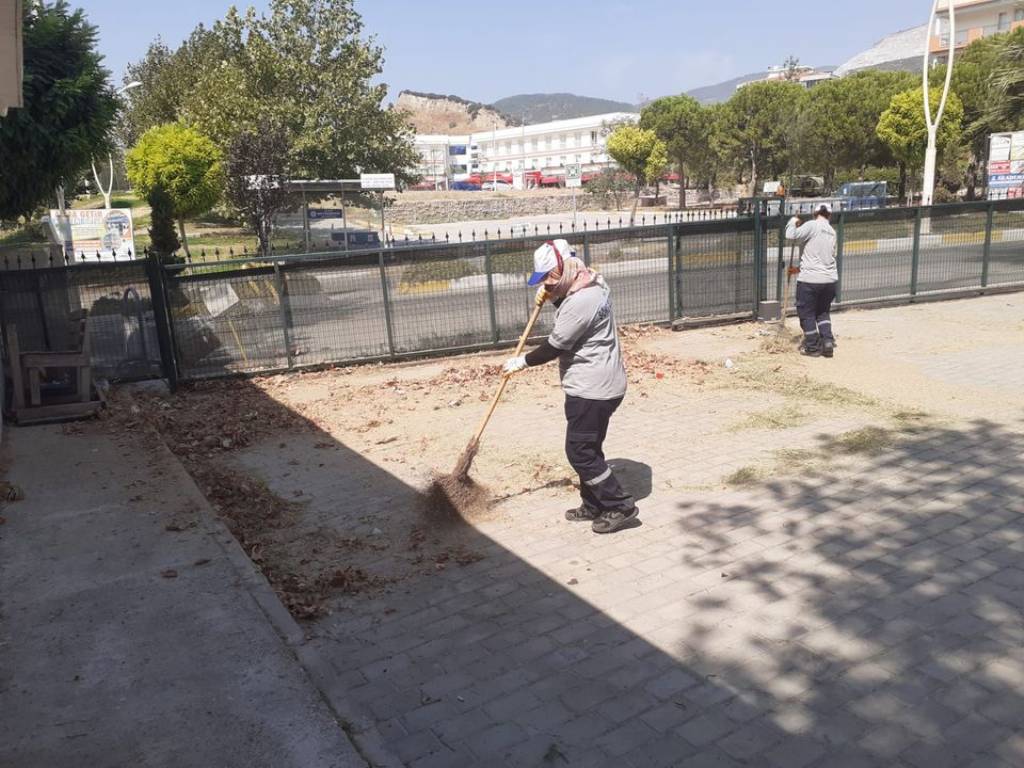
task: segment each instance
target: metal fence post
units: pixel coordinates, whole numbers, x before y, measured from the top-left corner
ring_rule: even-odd
[[[785,255],[785,244],[786,220],[780,210],[780,219],[778,231],[778,240],[777,259],[775,301],[781,303],[783,287],[783,278]]]
[[[590,245],[588,232],[584,231],[583,238],[583,258],[585,265],[589,268],[591,264]]]
[[[666,225],[667,257],[668,295],[668,318],[671,323],[676,317],[675,313],[676,307],[675,281],[676,283],[675,266],[674,229],[674,225],[670,223]]]
[[[293,361],[292,346],[289,329],[290,315],[286,283],[280,268],[280,263],[275,261],[274,264],[274,272],[277,290],[279,307],[282,325],[282,332],[285,349],[286,363],[289,369],[293,367]]]
[[[836,254],[837,276],[835,302],[841,302],[843,271],[843,262],[845,242],[845,212],[840,210],[838,214],[837,231],[837,247]]]
[[[987,288],[989,277],[989,273],[991,253],[991,244],[993,231],[994,215],[994,207],[991,202],[987,207],[985,238],[984,244],[981,283],[982,289]]]
[[[389,352],[390,356],[395,357],[395,350],[391,310],[386,272],[384,258],[384,248],[378,249],[378,256],[381,284],[386,333]]]
[[[491,259],[491,249],[489,243],[485,243],[484,257],[487,282],[487,289],[491,330],[492,342],[495,346],[499,343],[500,337],[497,319],[495,295],[493,280],[493,273]]]
[[[918,281],[922,219],[922,214],[923,206],[918,206],[916,212],[913,237],[911,273],[910,296],[916,296],[918,287]]]
[[[753,256],[753,314],[756,319],[759,313],[762,252],[762,216],[761,201],[755,200],[753,208],[753,225],[754,229],[753,238],[754,251]],[[739,305],[740,277],[740,270],[737,269],[736,279],[737,299],[736,303],[738,311]],[[737,257],[739,259],[742,251],[738,248]]]
[[[161,360],[161,365],[171,393],[177,389],[179,375],[177,363],[177,353],[173,328],[173,321],[169,305],[165,268],[155,253],[146,260],[146,269],[149,285],[151,302]]]

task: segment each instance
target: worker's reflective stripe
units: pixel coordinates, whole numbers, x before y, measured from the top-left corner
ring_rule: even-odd
[[[605,472],[598,476],[598,477],[591,480],[585,481],[585,484],[589,486],[594,486],[599,484],[611,476],[612,472],[611,468],[607,468]]]

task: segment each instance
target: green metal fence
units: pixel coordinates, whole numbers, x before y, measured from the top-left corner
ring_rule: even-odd
[[[89,308],[97,319],[90,330],[101,375],[132,377],[159,375],[188,379],[496,347],[516,340],[531,311],[534,291],[525,284],[532,253],[544,236],[458,243],[419,243],[349,254],[335,252],[164,266],[145,261],[0,272],[0,321],[31,337],[34,344],[57,348],[59,340],[45,336],[76,308]],[[609,280],[619,323],[664,322],[726,316],[756,316],[760,302],[778,299],[791,249],[783,237],[785,221],[755,208],[751,216],[725,220],[572,232],[565,236],[580,256]],[[1002,201],[931,207],[838,212],[832,218],[839,238],[839,305],[881,300],[912,301],[918,297],[1024,286],[1024,201]],[[541,336],[550,330],[551,312],[544,312],[535,332]]]

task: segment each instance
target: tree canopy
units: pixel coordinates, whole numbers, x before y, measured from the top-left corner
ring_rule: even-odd
[[[24,107],[10,110],[0,123],[0,221],[29,215],[53,195],[58,186],[74,184],[89,167],[91,157],[106,153],[110,145],[111,131],[118,105],[96,47],[97,33],[81,10],[73,11],[61,0],[54,3],[25,2],[23,19]]]

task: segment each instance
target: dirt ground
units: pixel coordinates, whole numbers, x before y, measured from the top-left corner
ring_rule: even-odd
[[[422,494],[436,475],[450,472],[471,437],[497,385],[507,351],[396,365],[376,365],[190,385],[171,397],[140,388],[115,392],[113,428],[126,421],[157,431],[179,457],[291,609],[300,618],[324,614],[332,596],[374,594],[408,578],[474,562],[487,554],[472,547],[462,524],[440,528],[424,515]],[[979,339],[1024,340],[1021,294],[882,310],[847,312],[836,316],[839,344],[834,360],[800,358],[795,349],[798,332],[794,318],[781,336],[776,326],[751,323],[679,332],[653,327],[621,329],[631,390],[613,421],[607,455],[640,499],[653,490],[697,495],[821,467],[820,436],[826,432],[834,455],[875,452],[925,424],[1019,411],[1019,384],[1024,358],[1012,350],[1003,356],[977,349]],[[491,502],[467,524],[509,529],[558,523],[530,517],[535,508],[575,501],[574,477],[563,454],[564,422],[556,365],[526,371],[513,379],[485,434],[470,474],[487,489]],[[964,356],[977,355],[971,381],[960,381],[946,370],[962,370]],[[667,453],[676,458],[670,466],[652,456]]]

